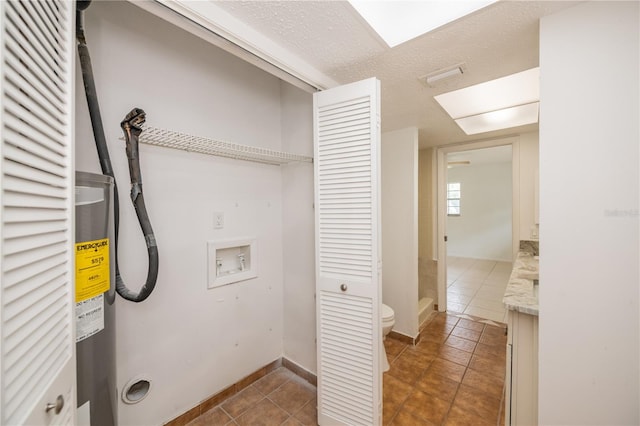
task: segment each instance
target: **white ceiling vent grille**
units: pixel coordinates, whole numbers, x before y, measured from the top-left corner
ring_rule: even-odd
[[[2,314],[1,345],[2,402],[1,424],[21,424],[65,363],[72,357],[70,303],[72,295],[70,260],[73,235],[71,231],[72,196],[71,179],[71,97],[72,55],[69,51],[72,1],[9,1],[2,4],[2,89],[1,194],[2,205],[0,231],[2,252],[0,298]]]

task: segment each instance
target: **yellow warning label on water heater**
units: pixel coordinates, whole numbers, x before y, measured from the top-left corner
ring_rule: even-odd
[[[76,303],[92,298],[109,290],[110,284],[109,238],[78,243],[75,245],[76,285]]]

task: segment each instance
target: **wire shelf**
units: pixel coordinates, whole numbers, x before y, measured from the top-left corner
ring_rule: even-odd
[[[193,152],[273,165],[280,165],[295,162],[300,162],[313,163],[313,158],[311,157],[266,149],[252,146],[243,145],[206,138],[168,130],[161,129],[145,125],[138,141],[141,143]]]

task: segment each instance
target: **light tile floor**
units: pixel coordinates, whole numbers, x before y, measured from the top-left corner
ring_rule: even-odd
[[[502,301],[512,268],[511,262],[480,260],[449,256],[447,260],[447,311],[462,313],[499,322],[506,323],[506,311]]]

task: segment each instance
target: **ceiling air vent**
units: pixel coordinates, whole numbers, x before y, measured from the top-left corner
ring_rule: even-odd
[[[434,71],[426,75],[418,78],[425,85],[429,87],[434,87],[445,80],[449,80],[455,77],[461,76],[465,72],[466,68],[465,63],[461,63],[452,66]]]

